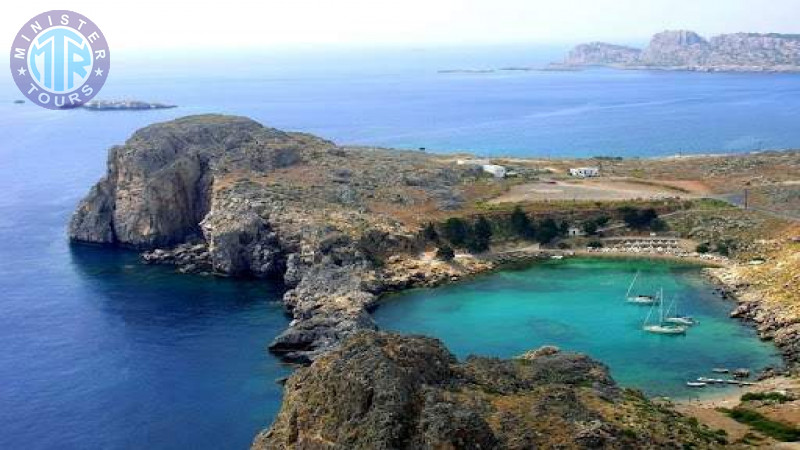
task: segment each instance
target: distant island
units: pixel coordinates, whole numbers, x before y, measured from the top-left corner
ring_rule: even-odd
[[[178,105],[174,105],[152,102],[147,102],[135,100],[99,100],[97,101],[91,101],[83,105],[83,108],[95,111],[126,110],[142,110],[175,108]]]
[[[777,34],[739,33],[718,35],[707,40],[693,31],[676,30],[662,32],[653,36],[648,46],[643,49],[601,42],[595,42],[578,45],[571,50],[563,62],[551,64],[553,68],[570,68],[592,66],[602,66],[627,69],[644,69],[681,70],[711,72],[800,72],[800,34]]]

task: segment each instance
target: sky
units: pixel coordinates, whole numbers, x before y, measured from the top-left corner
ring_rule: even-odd
[[[417,0],[226,0],[222,1],[116,0],[38,0],[34,2],[5,2],[0,20],[0,28],[9,44],[20,27],[36,14],[53,9],[68,9],[82,13],[95,22],[105,34],[112,49],[125,50],[183,49],[193,51],[263,48],[284,48],[327,45],[368,47],[388,45],[435,46],[514,43],[569,44],[598,40],[626,43],[644,43],[653,33],[667,29],[690,29],[705,35],[742,31],[763,32],[800,32],[800,0]]]

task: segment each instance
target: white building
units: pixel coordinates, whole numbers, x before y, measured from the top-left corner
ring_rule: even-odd
[[[572,168],[569,170],[571,176],[580,178],[595,177],[599,176],[599,167],[582,167],[580,168]]]
[[[504,178],[507,172],[505,167],[503,166],[491,164],[486,164],[482,166],[483,171],[488,173],[492,175],[496,178]]]

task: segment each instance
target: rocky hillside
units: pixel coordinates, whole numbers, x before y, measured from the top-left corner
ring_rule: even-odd
[[[420,283],[434,283],[485,268],[479,264],[443,265],[435,261],[409,263],[402,255],[415,255],[419,249],[418,228],[413,211],[457,209],[466,200],[462,185],[478,176],[473,170],[424,153],[341,147],[317,137],[267,128],[247,118],[210,115],[188,117],[147,127],[135,132],[125,144],[110,149],[107,175],[94,186],[75,212],[68,231],[72,241],[122,246],[144,250],[147,262],[180,264],[185,270],[209,270],[221,275],[273,277],[283,280],[289,289],[283,298],[294,318],[290,328],[273,342],[272,350],[292,360],[307,361],[356,329],[375,327],[366,310],[383,290]]]
[[[288,380],[282,409],[271,427],[257,436],[252,449],[470,449],[591,448],[624,449],[713,448],[717,443],[714,434],[666,408],[652,403],[636,393],[618,388],[610,377],[606,367],[583,355],[554,352],[530,352],[523,359],[503,360],[495,358],[471,357],[460,364],[437,339],[364,331],[351,337],[338,349],[320,358],[309,367],[297,370]]]
[[[633,48],[603,43],[582,44],[574,48],[568,55],[563,64],[570,66],[600,65],[633,68],[654,68],[709,71],[800,71],[800,35],[743,33],[718,35],[708,40],[691,31],[677,30],[662,32],[654,35],[647,47],[641,50]]]

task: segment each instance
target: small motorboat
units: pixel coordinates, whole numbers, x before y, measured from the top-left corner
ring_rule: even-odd
[[[700,381],[694,382],[690,381],[686,383],[687,388],[688,387],[697,388],[707,387],[707,383],[703,382],[698,382]]]
[[[725,373],[729,373],[729,369],[725,368],[713,368],[712,371],[714,373],[719,373],[721,374]]]
[[[686,316],[674,316],[665,318],[665,322],[674,324],[683,325],[689,326],[694,325],[697,323],[693,318]]]

